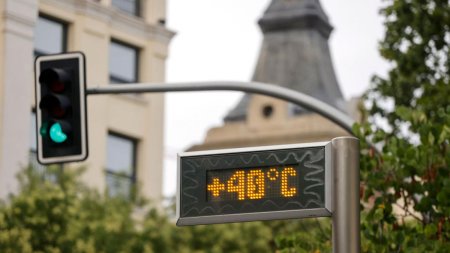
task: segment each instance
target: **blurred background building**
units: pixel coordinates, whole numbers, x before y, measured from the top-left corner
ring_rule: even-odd
[[[328,41],[330,34],[333,29],[319,1],[315,0],[272,0],[267,9],[258,23],[263,33],[263,40],[259,56],[252,80],[256,82],[269,83],[292,89],[316,98],[356,118],[357,99],[350,101],[345,101],[336,78],[329,50]],[[328,141],[335,137],[348,135],[349,134],[330,121],[312,112],[277,99],[264,96],[247,94],[241,100],[225,117],[223,126],[213,128],[209,130],[203,143],[192,147],[188,150],[199,150],[238,147],[324,141]]]
[[[0,6],[0,197],[4,198],[9,193],[18,190],[16,174],[30,163],[36,165],[36,145],[33,65],[35,57],[39,55],[60,53],[68,51],[80,51],[85,54],[87,61],[87,83],[89,87],[141,82],[163,82],[165,78],[165,65],[168,54],[168,46],[174,34],[165,27],[166,7],[165,0],[16,0],[1,0]],[[87,167],[82,179],[86,184],[101,191],[108,189],[111,195],[129,195],[132,188],[137,184],[145,197],[158,200],[162,195],[163,134],[164,98],[163,94],[136,94],[132,95],[98,96],[88,97],[89,147],[90,157],[81,165]],[[80,164],[68,164],[63,167],[78,167]]]

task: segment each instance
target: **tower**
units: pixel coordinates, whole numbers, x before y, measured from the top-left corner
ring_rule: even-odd
[[[318,0],[273,0],[258,23],[264,36],[259,56],[253,77],[253,81],[275,84],[301,92],[314,97],[344,112],[348,111],[347,106],[339,87],[332,64],[328,43],[332,27]],[[215,148],[248,146],[329,140],[334,137],[347,134],[343,130],[321,117],[302,108],[290,105],[280,100],[258,95],[246,94],[241,100],[226,116],[222,127],[210,129],[203,144],[191,147],[191,150],[197,150]]]

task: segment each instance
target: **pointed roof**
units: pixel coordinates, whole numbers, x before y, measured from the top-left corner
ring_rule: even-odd
[[[328,40],[332,27],[318,0],[273,0],[258,23],[264,35],[263,41],[257,65],[254,72],[253,81],[275,84],[301,92],[319,99],[345,112],[345,103],[336,78],[332,63],[328,45]],[[252,95],[246,94],[238,104],[225,116],[225,121],[241,121],[246,119],[248,106],[251,100]],[[305,110],[297,108],[294,113],[305,113]]]
[[[319,1],[315,0],[273,0],[268,7],[263,16],[258,22],[261,28],[264,33],[272,31],[291,29],[314,28],[320,31],[328,38],[332,28],[328,21],[328,18],[322,8]]]

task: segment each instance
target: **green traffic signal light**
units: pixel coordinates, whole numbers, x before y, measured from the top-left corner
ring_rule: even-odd
[[[64,133],[63,129],[60,123],[54,123],[50,128],[50,132],[49,130],[51,140],[57,143],[62,143],[67,140],[67,133]]]
[[[86,93],[85,56],[79,52],[50,55],[42,55],[36,58],[35,65],[36,115],[37,145],[37,156],[39,163],[44,164],[79,161],[86,159],[88,155],[87,134]]]
[[[41,126],[39,130],[40,135],[43,137],[47,136],[48,132],[48,122],[42,122]]]

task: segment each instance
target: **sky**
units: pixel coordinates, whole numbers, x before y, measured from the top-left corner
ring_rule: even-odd
[[[262,40],[262,35],[257,23],[270,1],[263,0],[168,0],[167,13],[167,27],[176,33],[170,45],[166,77],[166,82],[225,81],[250,81],[253,73]],[[378,54],[378,42],[382,39],[384,31],[382,18],[378,13],[382,5],[382,0],[363,1],[359,0],[322,0],[321,4],[334,28],[329,40],[329,44],[335,72],[343,94],[346,99],[361,95],[369,86],[371,78],[374,74],[384,76],[389,66]],[[222,125],[224,116],[242,98],[242,92],[197,92],[167,93],[165,105],[165,148],[163,192],[165,196],[173,196],[176,191],[176,155],[194,144],[202,142],[208,129]]]

